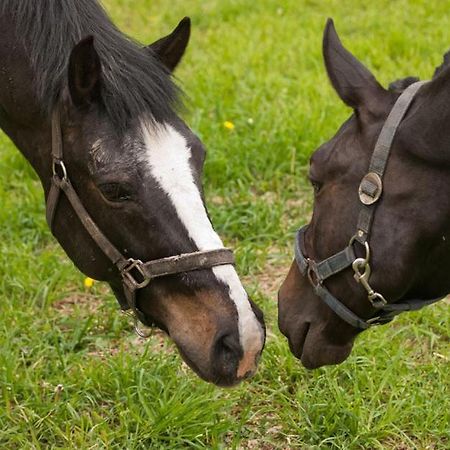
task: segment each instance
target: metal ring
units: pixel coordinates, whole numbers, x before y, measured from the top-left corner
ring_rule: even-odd
[[[60,167],[62,171],[62,175],[63,175],[61,179],[67,182],[68,178],[67,170],[63,161],[61,160],[54,159],[52,163],[52,168],[53,176],[58,176],[59,178],[59,175],[57,171],[57,166],[59,166]]]
[[[133,320],[133,328],[136,334],[140,337],[145,339],[149,338],[152,334],[153,333],[153,329],[147,326],[148,330],[149,331],[147,331],[139,326],[139,320],[135,312],[131,309],[127,310],[122,310],[122,313]]]
[[[364,259],[366,264],[368,264],[370,260],[371,253],[370,248],[370,246],[367,240],[362,243],[359,241],[357,235],[355,235],[350,239],[349,244],[349,246],[353,246],[353,245],[356,241],[363,245],[365,250],[366,254]]]
[[[135,313],[134,316],[134,329],[136,334],[140,337],[144,339],[146,339],[150,338],[153,333],[153,329],[151,328],[146,327],[145,329],[140,327],[139,324],[139,320],[136,315]]]

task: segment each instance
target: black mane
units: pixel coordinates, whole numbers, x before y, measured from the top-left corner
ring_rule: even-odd
[[[419,81],[418,77],[409,76],[405,78],[397,80],[389,84],[389,90],[396,92],[402,92],[410,85],[415,82]],[[450,67],[450,50],[443,57],[443,61],[441,65],[435,69],[432,79],[434,79]]]
[[[0,12],[12,18],[16,27],[17,36],[22,40],[29,54],[35,74],[34,82],[37,97],[46,113],[50,113],[67,82],[67,69],[69,57],[72,49],[83,38],[90,35],[94,36],[94,44],[102,63],[102,101],[106,112],[116,127],[123,129],[131,118],[146,113],[156,121],[163,121],[170,117],[178,103],[179,93],[168,72],[150,52],[120,32],[110,20],[105,11],[96,0],[0,0]]]
[[[450,65],[450,51],[448,51],[443,57],[443,61],[441,65],[440,66],[436,68],[433,78],[437,77],[438,76],[447,69]]]
[[[408,76],[410,77],[402,78],[404,79],[399,79],[389,84],[388,90],[392,91],[402,93],[407,87],[416,82],[419,81],[419,77]]]

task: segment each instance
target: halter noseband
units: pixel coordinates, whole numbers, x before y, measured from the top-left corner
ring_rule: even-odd
[[[136,305],[136,291],[145,287],[155,278],[191,271],[211,268],[217,266],[235,263],[233,252],[227,248],[223,248],[206,251],[199,251],[143,262],[137,259],[127,258],[114,246],[98,227],[90,215],[84,207],[69,178],[67,169],[63,159],[63,146],[59,107],[55,107],[52,116],[52,169],[53,173],[51,184],[46,203],[46,216],[49,227],[52,231],[56,211],[61,192],[65,194],[73,209],[86,230],[97,245],[116,267],[121,275],[126,302],[119,298],[120,307],[125,311],[130,310],[134,314],[136,331],[141,335],[141,331],[137,327],[137,319],[145,325],[150,326],[152,325],[141,310]]]
[[[351,239],[348,246],[343,250],[320,262],[316,262],[305,256],[305,250],[304,239],[307,226],[300,229],[297,234],[295,245],[295,258],[300,271],[303,275],[308,277],[315,293],[319,297],[342,319],[349,324],[357,328],[366,329],[373,325],[378,325],[388,323],[397,315],[405,311],[417,310],[436,302],[442,298],[427,300],[413,299],[398,303],[388,304],[383,295],[373,289],[370,284],[371,269],[370,264],[371,249],[369,243],[370,233],[376,206],[383,192],[383,179],[396,131],[409,108],[417,92],[427,82],[418,82],[411,85],[403,92],[394,105],[381,131],[375,146],[368,173],[364,176],[359,187],[359,197],[362,205],[359,215],[356,234]],[[366,320],[359,317],[334,296],[330,292],[323,284],[325,280],[349,268],[353,268],[355,280],[362,285],[367,292],[367,299],[377,311],[376,317]],[[356,242],[360,243],[365,251],[365,255],[362,259],[356,257],[354,247]]]

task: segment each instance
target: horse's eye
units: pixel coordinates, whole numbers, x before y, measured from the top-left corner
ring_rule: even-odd
[[[128,187],[118,183],[107,183],[99,186],[100,191],[107,200],[113,202],[124,202],[131,199],[132,196]]]
[[[315,194],[318,194],[322,188],[322,183],[319,182],[314,180],[310,180],[312,186]]]

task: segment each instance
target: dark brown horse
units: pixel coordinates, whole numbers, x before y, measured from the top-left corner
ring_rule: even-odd
[[[364,66],[342,46],[331,20],[325,30],[323,45],[325,64],[331,83],[344,103],[353,109],[353,113],[333,138],[318,149],[311,158],[309,177],[315,192],[313,216],[310,224],[298,233],[296,245],[296,258],[279,292],[279,327],[288,339],[292,351],[307,368],[340,363],[348,357],[357,334],[373,324],[389,322],[399,312],[420,308],[450,293],[450,92],[450,68],[446,59],[430,82],[421,84],[410,78],[393,83],[387,91]]]
[[[201,179],[205,150],[201,142],[177,115],[178,91],[170,77],[184,53],[190,35],[190,20],[185,18],[172,34],[145,48],[138,45],[118,31],[95,0],[1,0],[0,12],[0,126],[29,161],[40,177],[46,195],[48,219],[54,235],[77,267],[88,276],[109,283],[121,305],[132,310],[147,324],[154,324],[167,331],[190,366],[203,378],[220,385],[231,385],[254,373],[264,342],[263,315],[248,298],[232,264],[232,255],[226,250],[211,224],[203,200]]]

